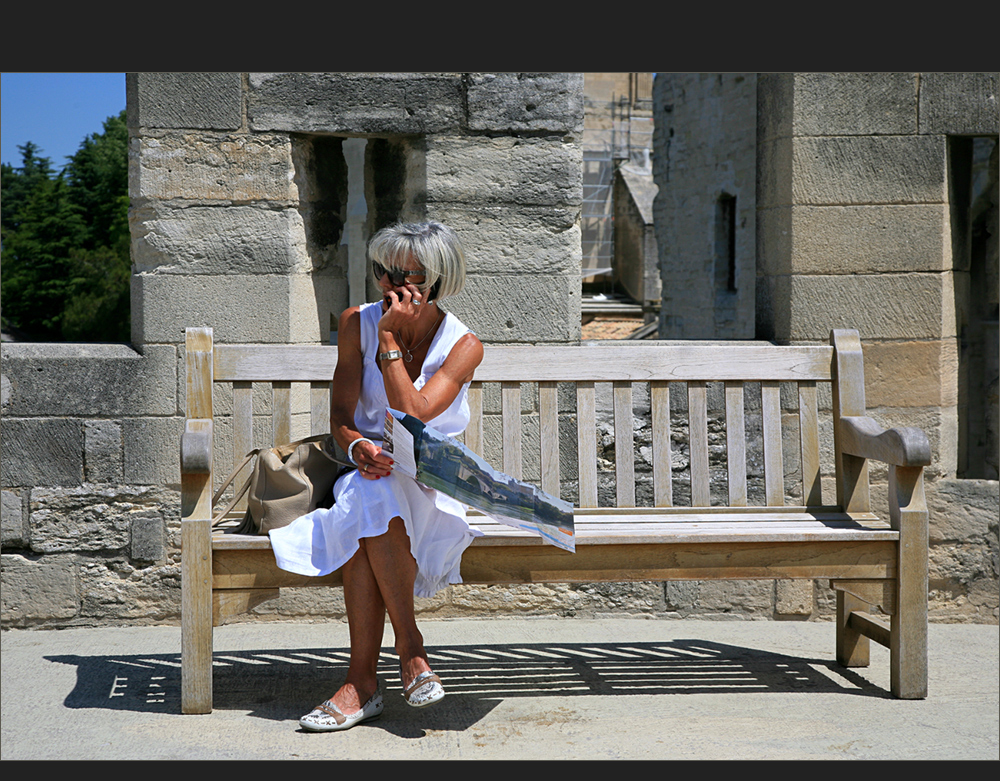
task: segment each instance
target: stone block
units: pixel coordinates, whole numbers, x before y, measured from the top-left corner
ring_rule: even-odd
[[[163,519],[158,517],[141,517],[132,519],[131,525],[130,556],[133,560],[150,562],[161,560],[165,555],[164,542],[165,535]]]
[[[37,488],[33,490],[30,504],[31,548],[34,552],[48,554],[74,552],[109,552],[126,550],[129,542],[131,514],[137,507],[135,494],[116,486],[101,486],[83,485],[70,488]]]
[[[771,301],[769,305],[775,325],[775,338],[783,343],[804,341],[827,342],[832,329],[858,329],[863,342],[884,339],[938,339],[954,337],[954,319],[947,315],[954,302],[950,274],[914,273],[909,274],[796,276],[771,279]]]
[[[130,128],[178,128],[232,130],[240,128],[242,124],[242,73],[221,73],[141,72],[126,74],[128,124]]]
[[[998,73],[941,72],[920,74],[920,119],[918,132],[928,134],[955,135],[997,135],[1000,124],[1000,108],[998,102]]]
[[[584,75],[580,73],[506,73],[470,73],[467,89],[468,123],[471,130],[500,132],[547,131],[561,133],[580,133],[583,129],[583,91]]]
[[[176,348],[169,346],[147,347],[142,355],[127,345],[109,344],[54,344],[4,343],[2,370],[9,383],[9,396],[5,416],[116,417],[132,414],[174,414],[177,406]]]
[[[121,423],[116,420],[85,420],[84,425],[85,456],[84,461],[86,481],[92,483],[121,483],[123,479],[123,457]]]
[[[209,326],[213,328],[216,342],[243,343],[287,343],[292,341],[292,313],[290,309],[293,284],[289,275],[225,275],[134,274],[132,278],[132,330],[134,343],[183,342],[185,328],[195,326]],[[318,322],[330,318],[328,312],[318,314]]]
[[[132,233],[134,273],[189,276],[212,275],[290,274],[310,271],[314,268],[306,244],[306,234],[301,213],[295,208],[276,210],[251,206],[228,206],[174,209],[144,207],[133,211],[130,217]]]
[[[24,511],[24,501],[20,492],[12,490],[1,490],[0,495],[0,541],[4,547],[25,547],[28,539],[28,528],[26,522],[27,515]],[[29,490],[25,490],[23,494],[28,494]]]
[[[780,616],[791,616],[808,617],[813,613],[814,593],[814,583],[810,580],[777,580],[776,588],[775,613]]]
[[[887,342],[863,342],[866,402],[873,407],[904,407],[953,406],[957,404],[957,389],[954,382],[958,369],[958,347],[955,339],[942,340]]]
[[[878,136],[842,137],[796,138],[793,145],[792,199],[794,203],[818,205],[943,203],[947,200],[946,157],[946,143],[944,137],[926,136],[882,137]]]
[[[951,254],[948,209],[946,204],[914,205],[840,206],[805,206],[779,207],[761,210],[758,215],[758,273],[772,274],[858,274],[950,270]]]
[[[363,73],[330,72],[326,73],[249,73],[248,118],[251,129],[258,131],[289,131],[299,133],[391,134],[425,134],[458,130],[464,118],[464,93],[461,73]]]
[[[918,74],[900,72],[894,73],[881,72],[873,73],[794,73],[793,134],[797,136],[902,135],[917,133],[917,107],[918,77],[923,90],[923,80]]]
[[[454,298],[446,299],[445,308],[453,312],[476,333],[484,343],[529,343],[578,341],[580,336],[580,289],[578,276],[499,276],[469,275],[464,291]]]
[[[298,200],[298,189],[294,180],[290,137],[286,134],[269,134],[241,135],[173,132],[156,134],[150,133],[132,139],[129,172],[129,190],[131,199],[214,201],[227,203],[261,201],[293,202]]]
[[[0,445],[2,452],[0,463],[0,484],[5,487],[62,486],[78,485],[83,482],[83,464],[84,442],[82,420],[65,418],[15,418],[5,417],[0,420]]]
[[[482,205],[472,209],[442,204],[434,207],[429,217],[453,226],[462,243],[468,272],[474,274],[510,273],[550,275],[578,274],[581,263],[580,230],[577,221],[579,210],[565,207],[521,207],[510,205]]]
[[[578,144],[540,138],[433,136],[426,139],[426,199],[429,211],[443,203],[479,205],[507,203],[523,206],[577,206],[583,202],[582,147]]]
[[[774,611],[774,581],[769,580],[753,581],[721,581],[670,581],[665,583],[666,595],[666,610],[686,616],[697,616],[701,618],[754,617],[771,617]]]
[[[0,570],[2,585],[0,592],[0,613],[4,626],[21,625],[31,621],[72,618],[79,613],[79,589],[75,563],[71,556],[49,556],[36,560],[13,554],[3,554]]]
[[[147,485],[178,485],[180,481],[180,440],[184,425],[183,418],[130,418],[121,422],[124,441],[124,479],[126,484],[138,486]]]
[[[928,484],[925,490],[930,517],[930,540],[932,544],[951,542],[985,544],[991,542],[995,546],[997,542],[997,509],[1000,504],[1000,483],[992,480],[944,479]]]

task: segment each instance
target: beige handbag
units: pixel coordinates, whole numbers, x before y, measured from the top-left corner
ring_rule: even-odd
[[[227,533],[250,534],[266,534],[272,529],[282,527],[322,505],[329,506],[334,482],[339,473],[337,465],[351,466],[333,456],[333,444],[331,435],[319,435],[267,449],[261,448],[250,451],[214,495],[213,506],[238,473],[256,456],[250,476],[225,509],[218,513],[213,520],[213,526],[219,526],[243,496],[247,495],[247,511],[239,525],[226,528]]]

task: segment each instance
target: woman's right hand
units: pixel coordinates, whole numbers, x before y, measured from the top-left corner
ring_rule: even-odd
[[[382,451],[377,445],[367,441],[361,441],[354,447],[353,456],[358,468],[358,472],[365,478],[374,480],[390,474],[394,463],[390,456]]]

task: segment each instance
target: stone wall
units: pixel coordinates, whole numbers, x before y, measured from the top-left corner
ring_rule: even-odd
[[[184,327],[212,326],[217,342],[330,343],[338,313],[349,304],[366,300],[375,287],[364,267],[364,243],[374,230],[398,219],[437,219],[451,224],[463,239],[469,266],[467,289],[446,304],[487,342],[576,342],[580,333],[580,216],[582,193],[583,74],[453,73],[135,73],[127,76],[132,257],[132,345],[39,345],[4,343],[2,357],[2,619],[4,626],[171,622],[179,618],[179,445],[185,406]],[[321,615],[343,615],[338,590],[305,591],[274,602],[264,614],[295,614],[318,599]],[[307,389],[293,420],[292,436],[309,434]],[[268,399],[258,393],[259,444],[269,444]],[[232,449],[220,448],[215,467],[220,479],[232,468]],[[231,400],[217,394],[221,428]]]
[[[654,140],[653,173],[658,189],[653,211],[662,282],[659,336],[666,339],[749,339],[754,337],[754,266],[756,219],[756,151],[757,74],[658,74],[654,84]]]
[[[996,621],[998,613],[998,488],[996,467],[997,279],[997,172],[997,73],[809,73],[736,76],[663,75],[655,85],[657,137],[654,174],[660,188],[656,216],[664,283],[661,334],[678,336],[694,324],[697,338],[729,338],[712,307],[706,246],[718,192],[736,186],[756,193],[755,238],[737,246],[737,296],[753,315],[736,319],[751,331],[738,335],[792,344],[826,343],[833,328],[858,328],[865,351],[867,405],[883,426],[918,426],[928,433],[934,460],[927,472],[931,523],[931,616],[938,619]],[[689,610],[697,612],[714,585],[684,586]],[[885,512],[885,468],[872,470],[874,502]],[[820,586],[803,603],[818,605],[829,593]],[[698,241],[703,251],[685,256],[680,251]],[[692,301],[701,303],[705,315],[698,316]]]

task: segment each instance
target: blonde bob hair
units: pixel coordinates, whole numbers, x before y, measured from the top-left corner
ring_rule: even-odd
[[[419,223],[399,223],[382,229],[372,236],[368,243],[367,251],[369,263],[378,263],[386,268],[403,268],[408,256],[412,255],[422,266],[426,280],[417,287],[423,292],[432,291],[427,300],[445,298],[458,294],[465,285],[466,267],[462,246],[454,230],[440,222],[428,221]]]

